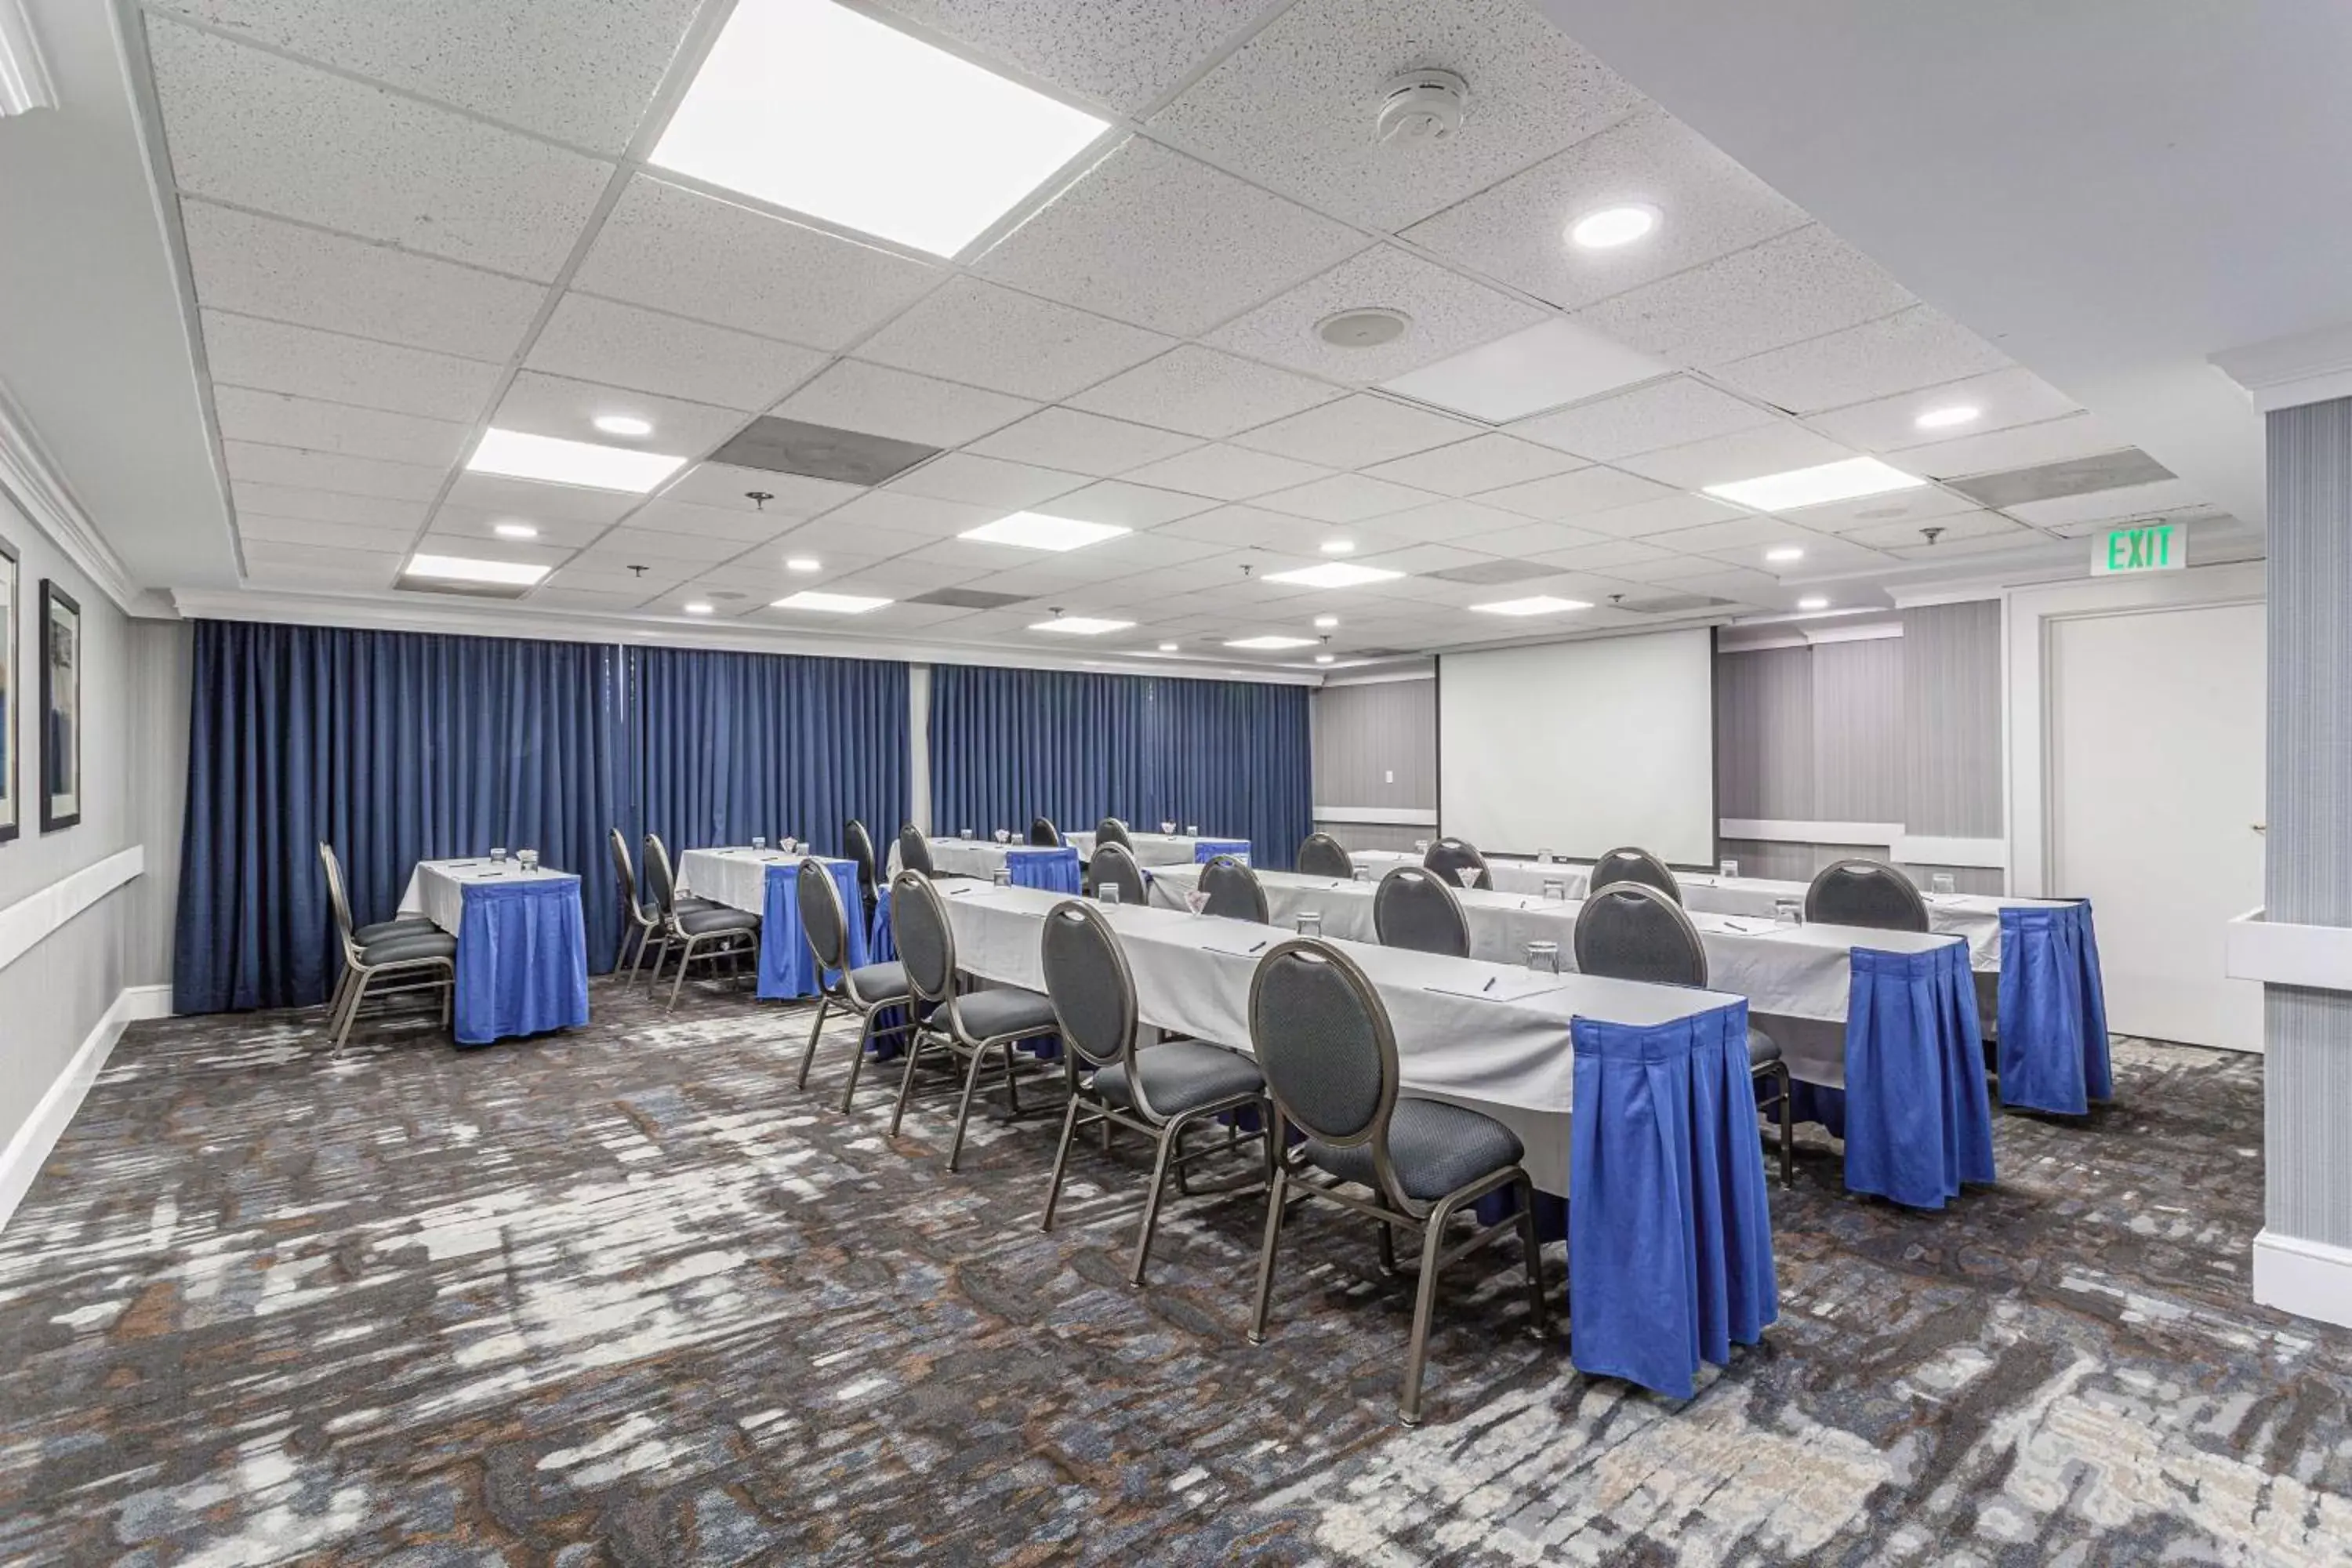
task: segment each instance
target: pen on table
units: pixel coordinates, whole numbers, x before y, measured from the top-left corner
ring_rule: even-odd
[[[1246,950],[1245,955],[1255,952],[1267,945],[1266,941],[1262,940]]]
[[[1495,977],[1490,976],[1486,981],[1482,988],[1482,992],[1490,992],[1495,984]]]

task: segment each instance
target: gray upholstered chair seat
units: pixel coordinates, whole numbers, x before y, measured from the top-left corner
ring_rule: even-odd
[[[1519,1161],[1524,1151],[1518,1138],[1500,1123],[1478,1112],[1444,1102],[1402,1097],[1396,1100],[1389,1131],[1391,1160],[1405,1194],[1418,1201],[1433,1201]],[[1304,1158],[1334,1176],[1379,1189],[1370,1143],[1337,1147],[1310,1140],[1299,1146]]]
[[[1175,1041],[1147,1047],[1135,1057],[1153,1112],[1169,1119],[1223,1100],[1262,1092],[1263,1079],[1255,1064],[1235,1053],[1195,1041]],[[1097,1071],[1092,1087],[1107,1102],[1123,1109],[1134,1108],[1124,1064],[1113,1064]]]
[[[1760,1066],[1780,1060],[1782,1054],[1781,1047],[1762,1031],[1750,1027],[1747,1032],[1747,1047],[1751,1066]]]
[[[746,932],[756,931],[761,923],[758,915],[724,907],[688,910],[680,903],[677,912],[677,925],[688,936],[709,936],[738,931]]]
[[[398,918],[361,927],[352,932],[353,940],[363,947],[401,936],[429,933],[438,929],[428,917],[418,915]]]
[[[456,938],[435,930],[393,936],[362,948],[362,963],[369,967],[430,959],[454,959],[457,946]]]
[[[868,1005],[906,1000],[911,993],[904,963],[893,961],[857,967],[848,972],[847,984],[856,997]]]
[[[955,1007],[959,1025],[972,1039],[992,1039],[1008,1036],[1043,1035],[1056,1032],[1056,1019],[1050,998],[1043,994],[1013,987],[990,987],[956,997]]]

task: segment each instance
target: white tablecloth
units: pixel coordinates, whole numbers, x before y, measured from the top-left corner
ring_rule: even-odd
[[[1390,1013],[1397,1038],[1402,1085],[1412,1092],[1477,1108],[1511,1126],[1528,1146],[1528,1168],[1540,1189],[1565,1195],[1573,1074],[1570,1024],[1578,1016],[1636,1025],[1660,1024],[1730,1005],[1728,994],[1572,975],[1534,975],[1519,965],[1489,963],[1346,942],[1346,949],[1371,978]],[[1137,985],[1139,1016],[1146,1023],[1245,1052],[1249,1049],[1247,1010],[1251,977],[1263,952],[1288,932],[1252,924],[1135,906],[1101,906],[1124,947]],[[1043,919],[1065,897],[1034,889],[963,883],[945,898],[961,967],[987,979],[1044,990],[1040,944]]]
[[[511,858],[501,866],[483,858],[475,859],[418,861],[403,893],[398,911],[402,915],[424,914],[444,931],[457,935],[462,919],[464,888],[470,883],[503,884],[526,880],[580,880],[575,874],[543,867],[528,873]]]
[[[1004,865],[1009,852],[1034,847],[1022,839],[1001,845],[987,839],[971,840],[934,837],[929,842],[935,875],[991,879],[997,868]],[[895,843],[889,856],[890,870],[894,876],[899,868]]]
[[[1204,837],[1213,842],[1234,842],[1213,835],[1192,836],[1140,832],[1130,829],[1129,836],[1132,852],[1139,865],[1147,868],[1172,865],[1189,865],[1196,862],[1198,847]],[[1082,861],[1092,860],[1097,836],[1092,832],[1065,834],[1066,841],[1076,848]]]
[[[795,865],[801,858],[772,849],[760,850],[740,847],[686,850],[677,864],[677,892],[705,899],[747,912],[764,915],[767,876],[771,866]]]

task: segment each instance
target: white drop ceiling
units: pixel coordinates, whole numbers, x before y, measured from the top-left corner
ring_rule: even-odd
[[[1723,600],[1696,619],[1790,613],[1809,595],[1846,608],[1885,605],[1895,588],[2084,555],[2075,537],[2105,521],[2162,514],[2189,521],[2192,552],[2260,553],[2260,540],[2181,479],[1990,512],[1941,484],[1771,517],[1698,496],[1705,487],[1868,455],[1935,482],[2114,450],[2130,440],[1898,282],[1517,0],[1163,0],[1080,7],[1036,0],[864,0],[856,8],[1107,121],[1097,143],[955,257],[943,259],[649,168],[646,162],[730,8],[727,0],[148,0],[134,8],[157,115],[247,590],[387,601],[412,551],[545,564],[549,575],[519,601],[451,605],[494,626],[546,608],[680,623],[690,600],[748,630],[1066,654],[1069,637],[1032,630],[1051,611],[1134,625],[1087,640],[1090,654],[1237,661],[1226,644],[1258,635],[1323,637],[1340,658],[1661,624],[1612,602],[1691,592]],[[766,412],[945,448],[874,489],[711,464],[709,453]],[[678,478],[645,498],[468,474],[462,464],[489,426],[687,456]],[[1381,146],[1370,131],[1378,89],[1400,69],[1446,67],[1470,86],[1463,129],[1437,144]],[[1054,554],[956,536],[1023,510],[1129,528],[1108,542]],[[1616,251],[1578,251],[1561,238],[1570,218],[1629,200],[1661,209],[1652,236]],[[1488,346],[1529,331],[1561,356],[1561,405],[1498,424],[1454,410],[1543,399],[1544,362]],[[1376,348],[1335,347],[1315,327],[1336,310],[1400,310],[1408,330]],[[1330,560],[1326,542],[1400,577],[1335,590],[1264,581]],[[855,618],[770,608],[799,590],[898,600]],[[1470,605],[1550,595],[1596,607],[1547,617],[1473,615]],[[998,610],[904,603],[944,586],[1024,595]],[[1963,427],[1921,431],[1918,414],[1962,403],[1982,411]],[[593,429],[610,413],[653,425],[633,444]],[[1253,656],[1268,668],[1315,668],[1296,648]]]

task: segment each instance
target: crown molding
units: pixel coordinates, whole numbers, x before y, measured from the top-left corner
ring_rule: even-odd
[[[58,105],[56,89],[20,0],[0,0],[0,119]]]
[[[0,385],[0,488],[31,521],[102,593],[128,614],[152,614],[152,608],[140,605],[141,595],[112,549],[106,543],[5,385]]]
[[[2352,395],[2352,324],[2321,331],[2288,335],[2210,355],[2210,363],[2248,394],[2257,410],[2266,413]]]

